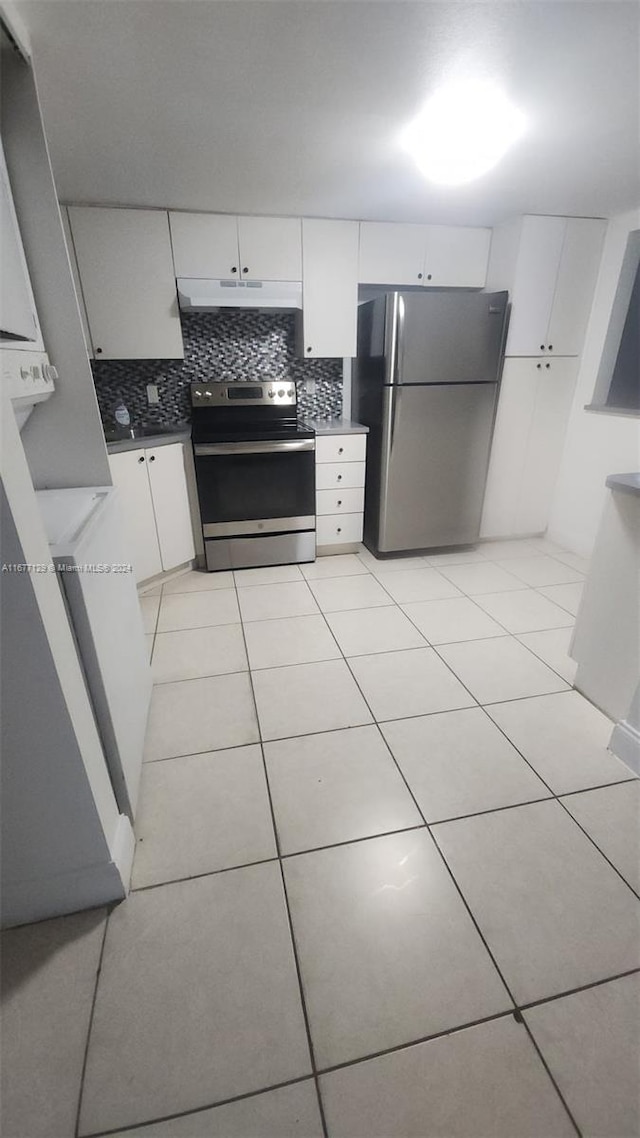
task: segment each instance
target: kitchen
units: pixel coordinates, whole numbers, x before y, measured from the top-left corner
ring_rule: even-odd
[[[637,600],[637,496],[608,477],[638,470],[637,416],[606,403],[637,269],[634,113],[620,111],[636,77],[633,4],[534,6],[447,6],[412,5],[162,4],[100,4],[2,6],[15,45],[3,59],[2,143],[54,393],[36,405],[19,432],[6,412],[3,479],[14,529],[11,563],[50,561],[37,503],[43,494],[114,488],[122,518],[117,557],[134,565],[119,593],[142,603],[118,637],[151,656],[153,688],[138,810],[116,793],[121,746],[109,755],[94,688],[89,700],[65,605],[55,575],[3,575],[8,607],[32,631],[6,686],[18,706],[35,683],[57,706],[10,718],[8,779],[4,899],[5,953],[35,961],[22,988],[9,967],[9,1013],[27,1025],[9,1070],[37,1070],[53,1106],[49,1119],[14,1073],[6,1133],[134,1132],[256,1134],[461,1133],[493,1078],[508,1133],[587,1133],[603,1110],[619,1120],[601,1133],[633,1133],[624,1062],[638,1048],[624,1007],[633,997],[632,880],[611,833],[633,824]],[[406,317],[402,366],[384,387],[389,429],[412,428],[411,311],[451,310],[459,361],[475,305],[507,291],[511,308],[499,389],[465,482],[460,469],[477,435],[456,435],[411,510],[454,521],[475,489],[471,528],[461,536],[384,526],[384,504],[403,483],[363,395],[362,310],[395,301]],[[381,151],[432,87],[415,80],[377,135],[365,111],[387,59],[386,94],[404,89],[404,74],[434,34],[456,58],[476,39],[533,122],[486,178],[444,190],[426,183],[409,156]],[[202,463],[236,463],[236,456],[205,451],[247,443],[255,447],[293,445],[298,474],[264,505],[264,453],[251,456],[253,474],[231,476],[222,506],[244,485],[234,516],[204,516]],[[511,894],[505,867],[517,845],[530,900],[518,922],[536,946],[530,964],[521,939],[510,957],[513,923],[495,911],[471,863],[486,861]],[[561,1043],[579,1017],[584,1031],[604,1016],[618,1051],[614,1109],[601,1047],[576,1092]],[[61,1005],[43,1023],[36,1010],[57,980],[83,974],[70,999],[63,1075],[50,1068],[47,1049],[60,1032]],[[591,933],[595,905],[617,931],[566,961],[565,938]],[[569,78],[559,64],[572,36],[585,37],[604,66],[596,84],[586,49]],[[552,91],[565,114],[541,169],[536,112],[550,130]],[[403,1116],[399,1090],[409,1071],[442,1099],[430,1108],[416,1091]],[[556,934],[535,877],[547,875],[567,915]],[[498,363],[492,375],[450,384],[496,397]],[[457,1107],[447,1092],[470,1062],[477,1075]],[[444,906],[433,941],[414,909],[437,904]],[[152,684],[140,667],[133,709],[138,723]],[[585,596],[569,656],[575,609],[592,554]],[[588,149],[607,140],[609,161],[594,166]],[[225,86],[248,59],[253,81]],[[156,928],[136,965],[128,948]],[[299,500],[283,501],[290,484],[312,486]],[[205,77],[222,122],[206,113]],[[508,83],[495,43],[512,52]],[[311,898],[316,893],[330,916],[331,936]],[[31,39],[33,68],[14,47]],[[536,87],[533,45],[545,59]],[[399,900],[373,904],[376,888]],[[439,452],[438,431],[420,455]],[[202,1016],[190,1001],[207,992]],[[499,1133],[489,1110],[483,1132]],[[387,990],[384,1014],[372,993]]]

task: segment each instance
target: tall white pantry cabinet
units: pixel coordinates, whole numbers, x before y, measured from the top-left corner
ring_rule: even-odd
[[[527,216],[494,229],[486,290],[508,289],[512,306],[499,404],[496,419],[481,528],[482,538],[521,536],[545,532],[578,372],[579,360],[596,283],[606,224],[603,219]]]

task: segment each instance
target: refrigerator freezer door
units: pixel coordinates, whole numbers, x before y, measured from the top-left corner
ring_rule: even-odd
[[[507,292],[491,293],[433,292],[426,296],[413,292],[396,293],[388,295],[387,304],[393,308],[388,314],[387,339],[393,338],[395,342],[387,344],[387,352],[394,361],[393,372],[386,381],[400,384],[493,383],[498,380],[505,329],[508,296]]]
[[[380,492],[365,501],[365,528],[368,539],[382,553],[473,543],[478,537],[488,463],[497,390],[497,384],[479,383],[436,386],[386,387],[384,391]]]

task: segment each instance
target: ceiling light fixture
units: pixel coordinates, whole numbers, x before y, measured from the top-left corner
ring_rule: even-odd
[[[413,157],[424,176],[435,183],[453,185],[466,183],[482,176],[497,164],[526,128],[526,117],[510,102],[502,90],[492,82],[481,80],[468,80],[443,87],[432,96],[415,119],[405,130],[401,140],[404,147]]]

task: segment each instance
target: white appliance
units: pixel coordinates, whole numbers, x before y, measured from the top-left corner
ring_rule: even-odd
[[[8,389],[20,431],[37,403],[47,400],[55,391],[55,381],[58,377],[57,369],[50,364],[47,353],[4,348],[0,350],[0,364],[2,383]]]
[[[177,285],[179,304],[182,311],[217,311],[221,308],[268,309],[274,312],[284,312],[302,309],[302,284],[298,281],[249,281],[229,279],[218,280],[201,278],[177,278]]]
[[[0,142],[0,250],[2,261],[0,276],[0,372],[2,384],[8,389],[20,431],[36,404],[49,398],[54,393],[54,383],[58,376],[45,351],[6,165],[3,149]]]
[[[66,602],[119,810],[133,818],[138,795],[144,740],[152,682],[134,574],[126,570],[127,561],[122,536],[124,529],[119,508],[118,491],[110,486],[40,491],[36,494],[52,556]]]

